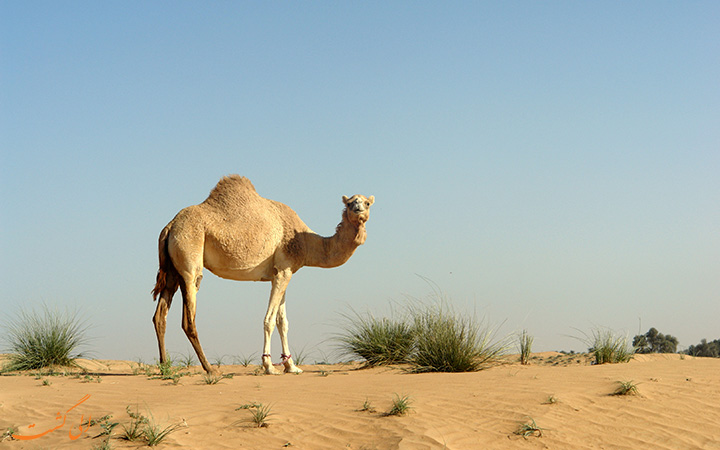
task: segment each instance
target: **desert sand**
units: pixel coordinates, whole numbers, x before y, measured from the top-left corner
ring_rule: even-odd
[[[303,366],[303,375],[260,376],[256,366],[222,366],[223,373],[235,375],[212,385],[204,383],[199,366],[188,369],[196,375],[182,377],[178,385],[137,372],[138,364],[130,361],[80,360],[91,375],[44,376],[40,378],[28,374],[0,376],[0,432],[16,426],[18,435],[48,434],[27,441],[5,438],[0,444],[0,449],[89,449],[102,444],[99,425],[86,429],[78,427],[83,421],[111,414],[114,421],[129,424],[126,406],[153,417],[160,424],[182,424],[155,448],[224,449],[444,449],[720,449],[720,359],[670,355],[639,355],[626,364],[591,365],[586,355],[564,355],[552,353],[535,354],[530,365],[520,365],[512,355],[506,363],[473,373],[448,374],[444,373],[410,374],[398,367],[361,369],[359,364]],[[250,420],[251,412],[237,407],[254,402],[272,406],[267,427],[257,428]],[[411,410],[404,416],[385,416],[396,394],[411,397]],[[635,381],[639,395],[622,396],[612,395],[620,381]],[[542,429],[542,435],[521,436],[515,433],[519,426],[532,420]],[[111,439],[113,449],[148,447],[142,443]],[[375,411],[360,411],[367,400]],[[122,426],[116,427],[114,435],[121,434]]]

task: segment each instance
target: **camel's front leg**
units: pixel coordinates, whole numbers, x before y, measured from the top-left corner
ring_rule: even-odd
[[[284,369],[286,373],[302,373],[303,371],[294,364],[290,351],[287,335],[289,327],[289,325],[286,314],[285,296],[283,296],[278,312],[277,321],[278,330],[280,337],[283,354],[282,355],[282,361],[286,369]]]
[[[292,275],[292,271],[288,268],[283,270],[279,270],[273,279],[268,309],[264,321],[264,344],[262,358],[262,362],[266,374],[278,374],[281,373],[273,367],[271,357],[271,338],[277,318],[278,312],[283,301],[286,289]]]

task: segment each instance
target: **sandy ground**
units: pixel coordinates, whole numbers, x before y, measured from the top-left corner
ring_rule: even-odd
[[[627,364],[594,366],[583,355],[535,354],[531,365],[523,366],[509,358],[509,363],[474,373],[454,374],[409,374],[398,368],[358,369],[358,365],[304,366],[303,375],[257,376],[254,367],[222,366],[223,372],[235,375],[213,385],[205,384],[197,366],[188,369],[196,375],[182,377],[179,383],[148,377],[134,362],[99,360],[81,362],[93,375],[35,376],[26,374],[0,376],[0,433],[15,426],[19,435],[32,436],[47,432],[43,436],[26,440],[3,438],[0,449],[89,449],[102,444],[99,426],[80,427],[84,420],[109,415],[122,424],[130,424],[126,406],[152,417],[161,425],[182,424],[156,448],[229,449],[444,449],[720,449],[720,359],[660,355],[638,356]],[[254,402],[272,406],[267,427],[257,428],[250,421],[251,411],[237,407]],[[403,416],[385,416],[396,394],[411,397],[411,411]],[[611,396],[620,381],[635,381],[639,394],[634,396]],[[534,420],[543,434],[524,437],[514,433],[520,425]],[[118,449],[148,447],[144,443],[111,439],[112,447]],[[375,411],[360,411],[367,400]],[[115,429],[114,436],[122,434],[122,425]]]

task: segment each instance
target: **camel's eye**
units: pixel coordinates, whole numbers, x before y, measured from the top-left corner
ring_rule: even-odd
[[[370,202],[368,201],[365,202],[366,207],[369,207],[370,206]]]

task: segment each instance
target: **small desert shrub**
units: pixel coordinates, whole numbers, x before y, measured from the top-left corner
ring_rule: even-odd
[[[262,405],[259,403],[252,402],[250,403],[244,404],[235,409],[236,411],[241,410],[248,410],[253,408],[257,408]]]
[[[594,328],[590,336],[583,332],[586,338],[578,338],[582,341],[589,347],[588,351],[595,356],[595,364],[618,363],[628,362],[633,356],[633,349],[628,344],[627,336],[621,335],[616,335],[612,330],[600,328]]]
[[[619,386],[614,393],[614,395],[638,395],[637,384],[631,380],[629,381],[618,381]]]
[[[174,365],[174,361],[168,357],[164,362],[158,362],[156,365],[159,371],[161,379],[167,379],[171,377],[178,369]]]
[[[97,383],[101,383],[102,379],[99,375],[94,377],[93,376],[88,374],[81,378],[81,382],[84,383],[93,383],[93,382]]]
[[[411,408],[412,399],[407,395],[401,397],[397,394],[395,394],[395,397],[392,402],[391,409],[384,415],[389,416],[399,416],[407,414]]]
[[[8,439],[12,440],[13,439],[13,435],[18,432],[18,428],[13,426],[6,428],[6,430],[1,434],[0,435],[0,442],[2,442]]]
[[[76,350],[86,343],[85,333],[87,328],[80,319],[77,312],[61,311],[44,305],[40,311],[32,310],[21,310],[16,317],[5,324],[7,335],[5,339],[7,347],[11,354],[8,363],[2,370],[7,371],[42,369],[46,367],[61,366],[76,366],[74,359],[84,356]]]
[[[369,400],[370,399],[366,399],[363,404],[361,408],[357,411],[370,412],[375,412],[376,410],[372,405]]]
[[[146,425],[143,434],[148,446],[155,446],[159,444],[170,434],[176,431],[183,425],[181,424],[168,425],[164,427],[156,423],[151,414],[151,418]]]
[[[536,423],[534,419],[530,418],[528,422],[521,424],[515,432],[515,434],[523,436],[526,440],[530,436],[535,435],[541,438],[543,429],[539,427]]]
[[[345,355],[357,356],[365,360],[369,367],[406,362],[413,347],[414,339],[411,326],[404,321],[388,318],[377,318],[368,313],[363,315],[352,310],[352,314],[345,314],[345,332],[337,336],[340,349]]]
[[[93,445],[90,450],[112,450],[113,448],[111,441],[110,443],[110,439],[109,437],[101,441],[101,443]]]
[[[123,433],[120,438],[129,441],[136,441],[142,439],[144,436],[144,426],[150,422],[144,415],[140,414],[138,410],[132,411],[129,405],[125,408],[127,413],[130,416],[131,420],[127,426],[123,424]]]
[[[518,335],[520,355],[520,360],[522,365],[527,365],[531,354],[532,346],[534,338],[528,334],[526,330],[524,330]]]
[[[412,371],[417,372],[461,372],[476,371],[488,364],[495,362],[505,349],[505,345],[494,340],[494,333],[487,327],[482,327],[473,316],[456,314],[446,302],[442,301],[432,305],[422,305],[410,308],[413,319],[413,332],[416,341],[414,350],[408,358],[408,362],[413,366]]]
[[[111,420],[113,416],[109,414],[96,419],[91,419],[86,421],[82,423],[83,426],[90,427],[98,425],[102,428],[102,432],[94,437],[106,436],[110,436],[115,428],[120,424],[117,422],[112,422]]]
[[[165,362],[158,362],[156,365],[160,375],[153,375],[151,369],[146,369],[146,373],[150,379],[170,380],[175,385],[179,384],[180,378],[189,375],[189,372],[181,372],[183,367],[173,365],[176,363],[172,359],[168,358]]]

